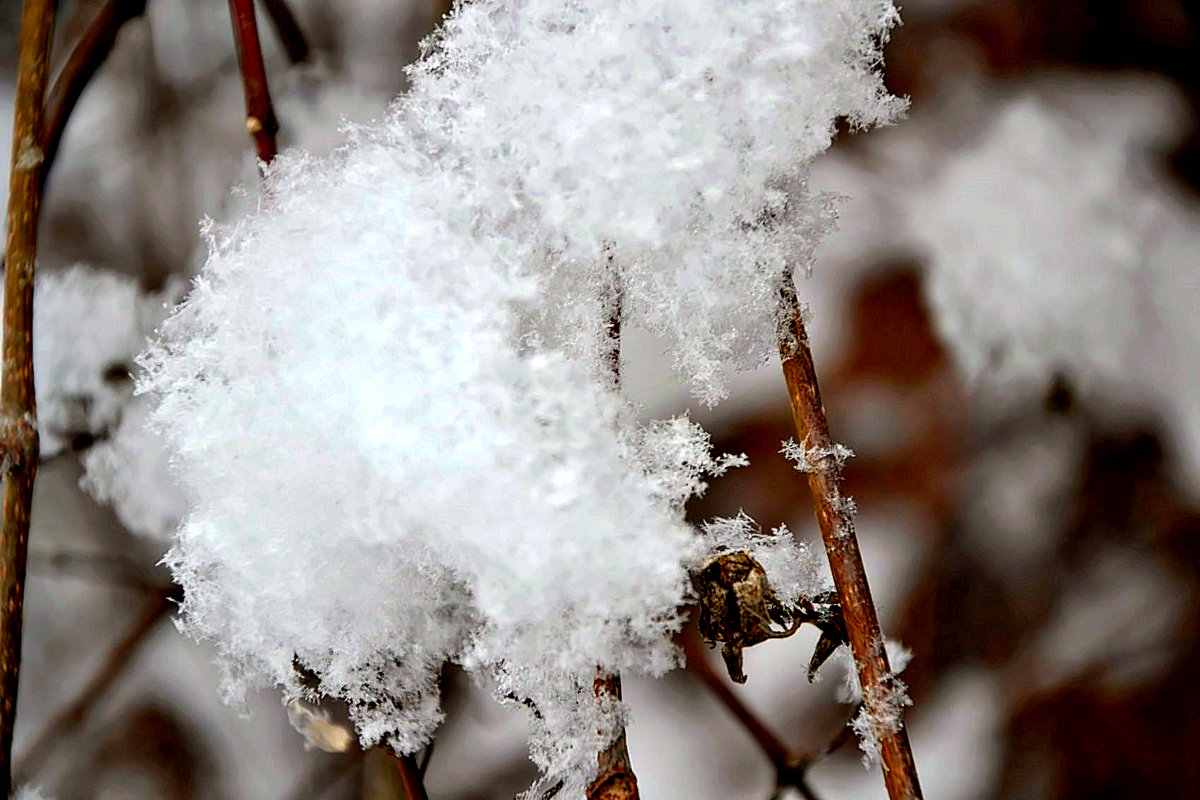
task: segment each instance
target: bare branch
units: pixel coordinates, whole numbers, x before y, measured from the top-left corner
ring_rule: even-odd
[[[896,692],[896,680],[889,666],[883,639],[868,583],[853,523],[853,504],[842,492],[841,470],[835,458],[828,457],[813,465],[808,477],[817,517],[846,624],[847,631],[867,706],[884,703]],[[832,452],[832,442],[798,298],[790,282],[783,292],[782,309],[788,329],[780,344],[782,366],[799,441],[818,452]],[[918,800],[922,796],[911,748],[902,717],[898,715],[893,729],[878,731],[885,783],[891,800]],[[888,713],[888,709],[881,707],[879,713]]]
[[[276,135],[279,127],[270,96],[255,16],[253,0],[229,0],[230,9],[247,107],[246,126],[255,143],[259,160],[268,165],[277,153]]]
[[[0,762],[0,797],[8,797],[11,790],[11,751],[19,679],[24,592],[31,504],[39,447],[36,419],[32,349],[33,293],[44,154],[40,147],[55,5],[54,0],[25,0],[18,50],[18,70],[14,115],[10,193],[7,211],[7,232],[3,314],[2,373],[0,377],[0,471],[3,475],[3,508],[0,526]]]

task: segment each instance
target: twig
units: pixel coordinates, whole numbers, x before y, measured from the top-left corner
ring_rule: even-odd
[[[22,783],[31,779],[43,765],[56,746],[60,744],[83,724],[91,712],[147,641],[159,622],[175,604],[174,592],[164,592],[150,601],[137,621],[113,647],[99,668],[71,702],[59,711],[33,740],[21,762],[18,773]]]
[[[145,592],[159,594],[169,592],[169,588],[149,577],[144,564],[138,564],[119,556],[103,554],[78,554],[62,552],[49,555],[31,553],[29,557],[29,570],[40,568],[71,576],[90,579],[123,586]]]
[[[895,679],[888,662],[883,640],[853,524],[853,504],[841,492],[841,470],[835,457],[829,456],[818,460],[807,474],[816,514],[847,627],[847,631],[866,703],[881,715],[889,714],[886,704],[896,690]],[[781,299],[787,330],[780,343],[781,360],[796,429],[800,441],[813,452],[829,453],[832,443],[799,301],[789,280]],[[895,726],[877,732],[885,783],[891,800],[918,800],[922,796],[914,760],[902,716],[897,713]]]
[[[625,732],[623,726],[618,735],[598,756],[598,767],[595,780],[588,786],[586,794],[588,800],[639,800],[637,780],[630,761]],[[609,316],[605,331],[606,342],[609,349],[609,361],[614,389],[620,390],[621,323],[623,314],[623,290],[619,268],[615,263],[611,249],[605,252],[610,279]],[[608,696],[617,706],[622,700],[621,678],[619,674],[611,675],[600,673],[594,681],[593,688],[596,697]]]
[[[293,12],[285,0],[262,0],[276,34],[283,46],[290,61],[294,64],[301,63],[307,59],[310,49],[309,44]]]
[[[55,5],[54,0],[25,0],[18,49],[18,69],[14,114],[10,193],[7,211],[7,263],[4,279],[2,369],[0,384],[0,469],[3,475],[3,502],[0,529],[0,797],[8,797],[11,790],[11,751],[19,678],[24,591],[32,494],[39,448],[36,420],[32,349],[33,294],[38,222],[41,201],[42,129]]]
[[[400,777],[401,784],[407,800],[429,800],[424,784],[423,771],[413,755],[409,755],[395,757]]]
[[[246,126],[255,143],[259,160],[264,164],[269,164],[277,153],[276,137],[279,127],[271,101],[252,0],[229,0],[230,9],[239,63],[242,74],[247,111]]]
[[[738,697],[709,663],[695,630],[689,629],[677,641],[682,641],[688,671],[700,679],[719,702],[736,718],[767,758],[778,771],[787,764],[790,758],[789,749],[777,735]]]

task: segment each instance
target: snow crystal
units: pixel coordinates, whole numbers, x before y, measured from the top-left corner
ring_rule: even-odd
[[[678,662],[671,640],[690,590],[685,570],[719,542],[752,546],[787,598],[811,584],[811,557],[781,532],[769,541],[740,522],[719,522],[698,538],[680,520],[683,500],[740,459],[711,457],[705,435],[684,418],[636,430],[612,383],[598,380],[613,303],[613,266],[621,278],[622,320],[665,333],[681,369],[708,401],[723,393],[722,371],[757,363],[775,348],[778,290],[828,224],[827,203],[804,190],[804,164],[829,144],[837,116],[865,125],[896,113],[876,74],[879,41],[896,17],[890,2],[858,0],[816,3],[596,0],[572,2],[480,0],[457,7],[434,48],[411,72],[412,89],[380,124],[354,130],[350,143],[328,160],[284,153],[271,165],[260,210],[228,228],[210,227],[211,254],[191,294],[143,362],[159,403],[152,414],[191,507],[168,561],[186,591],[184,627],[221,647],[230,698],[265,682],[284,686],[291,701],[305,694],[296,665],[320,678],[320,691],[346,699],[364,745],[384,740],[405,753],[424,745],[440,720],[436,677],[447,659],[492,678],[498,698],[534,709],[531,755],[548,779],[564,780],[563,797],[577,798],[594,773],[597,755],[623,724],[623,707],[593,687],[596,672],[660,674]]]
[[[844,670],[844,680],[837,693],[838,702],[849,704],[862,703],[862,708],[849,723],[859,738],[864,767],[878,762],[879,756],[878,741],[879,737],[898,730],[902,720],[903,709],[912,705],[906,686],[898,677],[913,659],[912,651],[897,640],[884,637],[884,645],[892,675],[890,685],[869,687],[865,697],[860,683],[854,658],[848,648],[841,649],[832,656],[830,661],[840,662]]]
[[[794,462],[798,471],[809,473],[819,470],[827,460],[832,459],[832,469],[841,469],[849,458],[853,457],[854,451],[844,445],[836,443],[824,448],[813,447],[806,441],[804,446],[797,444],[794,439],[789,437],[782,445],[780,451],[785,457]]]
[[[878,74],[879,42],[897,17],[890,2],[875,0],[781,4],[772,0],[728,2],[597,0],[569,3],[535,0],[514,5],[495,1],[464,4],[446,26],[439,48],[412,69],[413,95],[397,107],[390,127],[418,131],[419,146],[472,177],[471,191],[459,200],[476,207],[482,227],[520,225],[523,240],[540,243],[526,265],[546,281],[546,301],[540,312],[545,335],[590,355],[603,347],[597,290],[607,279],[599,267],[609,258],[622,270],[625,320],[664,334],[678,369],[709,404],[725,396],[725,371],[755,367],[777,352],[776,308],[785,276],[808,269],[812,248],[832,221],[827,201],[805,189],[805,164],[829,146],[839,116],[861,125],[891,119],[902,105],[885,94]]]

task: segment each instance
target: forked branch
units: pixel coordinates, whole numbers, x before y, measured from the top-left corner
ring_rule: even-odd
[[[833,455],[816,458],[807,475],[817,518],[840,601],[868,715],[893,722],[876,731],[886,785],[891,800],[918,800],[922,795],[905,724],[893,700],[899,690],[888,661],[853,522],[853,503],[843,495],[840,464]],[[832,454],[832,442],[799,301],[790,280],[782,295],[782,311],[787,328],[780,345],[782,365],[798,439],[811,453]]]

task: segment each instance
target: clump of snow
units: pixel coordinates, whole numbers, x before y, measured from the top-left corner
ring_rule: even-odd
[[[74,439],[103,437],[119,420],[122,409],[132,396],[132,375],[134,356],[146,347],[147,337],[168,312],[167,295],[143,293],[134,278],[82,265],[55,272],[38,272],[35,284],[33,350],[42,458],[49,458],[72,446]]]
[[[706,477],[719,477],[731,468],[749,465],[745,454],[714,456],[711,449],[711,437],[703,428],[685,416],[664,420],[651,421],[637,429],[631,439],[638,460],[654,487],[654,492],[661,501],[682,513],[685,502],[690,498],[702,496],[707,487]]]
[[[495,1],[464,4],[446,24],[437,49],[412,69],[413,93],[397,107],[387,135],[413,130],[418,146],[471,177],[471,191],[459,201],[477,209],[481,228],[520,226],[522,240],[537,244],[526,263],[549,287],[540,312],[546,335],[591,356],[602,347],[604,304],[597,300],[607,259],[620,266],[625,322],[663,333],[677,366],[703,400],[714,403],[725,394],[725,371],[757,366],[776,352],[779,293],[786,276],[808,269],[812,248],[831,222],[828,202],[805,189],[805,165],[829,146],[839,116],[861,126],[893,118],[902,104],[885,94],[878,72],[879,42],[897,18],[890,1],[850,0],[782,5],[771,0],[731,3],[673,0],[649,6],[635,0],[559,3],[537,0],[513,6]]]
[[[633,430],[628,410],[609,382],[598,381],[612,307],[612,264],[620,275],[623,321],[665,333],[679,365],[705,400],[723,393],[722,371],[756,363],[774,350],[779,291],[829,222],[827,203],[804,190],[804,164],[829,144],[837,116],[865,125],[896,113],[873,68],[895,10],[880,0],[811,3],[599,0],[575,2],[481,0],[459,6],[432,51],[411,72],[412,88],[382,123],[355,130],[348,145],[328,160],[287,153],[271,165],[259,210],[227,228],[210,228],[211,254],[191,295],[165,326],[143,365],[159,403],[152,414],[191,506],[168,561],[186,591],[184,629],[219,643],[232,699],[256,684],[279,683],[292,700],[304,694],[296,665],[318,677],[321,691],[347,700],[361,739],[413,753],[440,723],[436,676],[448,659],[493,680],[498,698],[534,708],[531,755],[549,780],[564,780],[563,797],[578,797],[625,716],[619,703],[593,689],[596,672],[656,674],[678,662],[671,640],[690,592],[685,569],[717,545],[752,547],[788,599],[812,583],[813,559],[781,532],[768,541],[742,521],[718,523],[698,538],[680,521],[683,500],[740,459],[711,457],[703,432],[684,419]]]
[[[120,420],[107,439],[94,444],[83,457],[84,476],[81,480],[81,487],[100,502],[111,505],[123,525],[135,534],[162,541],[171,536],[188,510],[187,500],[169,468],[168,454],[161,436],[146,425],[151,402],[145,396],[136,397],[123,408]]]
[[[859,712],[849,724],[858,736],[864,766],[868,767],[878,763],[880,757],[879,742],[880,738],[899,731],[902,726],[904,709],[912,705],[912,701],[908,695],[906,685],[897,679],[893,679],[890,686],[873,686],[868,688],[862,707]]]
[[[892,675],[887,685],[869,687],[864,697],[854,658],[848,647],[840,650],[830,659],[841,664],[844,671],[844,680],[837,692],[838,701],[847,704],[862,704],[861,708],[849,724],[858,736],[865,766],[870,766],[878,762],[879,756],[878,742],[880,737],[899,730],[904,708],[912,705],[906,686],[898,677],[912,660],[913,652],[897,640],[885,637],[884,646]]]

